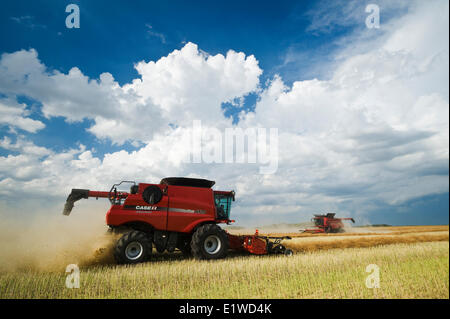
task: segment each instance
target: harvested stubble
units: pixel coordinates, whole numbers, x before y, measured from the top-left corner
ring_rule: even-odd
[[[282,233],[273,231],[274,232],[259,232],[264,235],[275,236],[283,236],[288,235],[292,237],[335,237],[362,236],[367,236],[385,234],[399,235],[404,234],[418,233],[441,232],[445,231],[449,232],[449,225],[438,225],[434,226],[400,226],[378,227],[363,227],[347,228],[345,233],[319,233],[315,234],[313,233],[291,232],[286,232]]]
[[[416,233],[412,233],[397,235],[377,235],[351,236],[345,237],[341,236],[337,237],[333,236],[326,236],[302,238],[295,238],[290,241],[285,241],[284,244],[295,251],[313,251],[337,248],[353,248],[370,247],[382,245],[404,243],[430,242],[433,241],[449,241],[449,233],[444,231],[440,231],[438,232]]]
[[[339,249],[315,252],[299,253],[289,258],[282,256],[241,256],[215,261],[200,261],[192,259],[165,261],[155,261],[134,266],[108,266],[81,268],[80,289],[66,289],[65,284],[66,273],[62,272],[38,272],[0,273],[0,298],[193,298],[396,298],[449,298],[448,242],[432,242],[430,243],[402,244],[367,248]],[[370,264],[376,264],[380,270],[380,288],[368,289],[365,284],[368,274],[365,267]]]

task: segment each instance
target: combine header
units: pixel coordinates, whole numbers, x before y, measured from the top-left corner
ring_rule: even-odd
[[[247,251],[251,253],[251,254],[262,255],[270,253],[274,254],[284,254],[288,256],[294,255],[292,249],[288,249],[283,245],[281,243],[282,240],[290,239],[292,238],[289,236],[278,237],[260,236],[257,229],[254,235],[234,235],[227,233],[229,239],[230,249],[239,251]]]
[[[111,207],[106,214],[106,223],[111,231],[123,234],[116,244],[114,250],[114,257],[118,263],[138,263],[148,260],[152,254],[153,246],[160,253],[165,251],[172,252],[177,249],[188,255],[192,255],[198,259],[217,259],[225,257],[230,249],[238,251],[244,251],[257,255],[278,253],[290,256],[293,252],[280,242],[291,237],[274,237],[260,236],[257,231],[254,235],[232,235],[221,228],[218,224],[229,224],[233,222],[230,218],[231,202],[235,200],[235,191],[218,191],[211,189],[215,182],[203,179],[173,177],[162,179],[159,184],[149,184],[126,181],[113,185],[109,191],[94,191],[83,189],[73,189],[67,199],[63,212],[64,216],[70,214],[76,201],[90,197],[99,198],[108,198],[111,203]],[[118,187],[124,183],[131,183],[130,192],[118,191]]]
[[[343,220],[349,220],[355,222],[353,218],[335,218],[335,213],[329,213],[327,214],[319,215],[315,215],[312,219],[316,228],[303,230],[303,232],[314,233],[339,233],[344,232],[344,225]]]

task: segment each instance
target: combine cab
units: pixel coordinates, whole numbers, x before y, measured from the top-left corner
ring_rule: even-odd
[[[317,215],[313,215],[316,216],[311,219],[314,224],[316,228],[303,230],[303,232],[314,233],[338,233],[345,232],[343,220],[347,220],[355,222],[353,218],[335,218],[335,213],[327,213],[329,214]]]
[[[251,235],[231,235],[221,228],[218,224],[229,224],[233,222],[230,218],[231,205],[235,198],[235,191],[218,191],[211,189],[215,182],[210,180],[178,177],[163,178],[159,184],[150,184],[125,181],[113,185],[109,191],[94,191],[83,189],[73,189],[67,199],[63,212],[64,216],[70,214],[77,200],[91,198],[108,198],[112,205],[106,214],[106,222],[112,232],[124,233],[116,244],[114,251],[115,260],[119,263],[136,263],[145,261],[149,259],[154,247],[159,252],[172,252],[177,249],[188,255],[192,255],[199,259],[216,259],[225,257],[229,249],[245,251],[254,254],[283,253],[289,256],[293,253],[281,244],[281,240],[291,238],[287,237],[264,237],[257,234]],[[131,183],[130,192],[118,191],[118,187],[125,183]]]

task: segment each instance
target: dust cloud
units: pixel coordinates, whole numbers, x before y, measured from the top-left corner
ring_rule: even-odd
[[[0,225],[0,271],[4,272],[19,271],[65,271],[66,266],[70,264],[76,264],[81,267],[89,265],[113,263],[112,248],[115,241],[115,236],[107,232],[107,227],[104,220],[106,210],[79,205],[83,207],[76,207],[70,216],[63,216],[60,211],[32,214],[33,217],[21,219],[3,216]]]

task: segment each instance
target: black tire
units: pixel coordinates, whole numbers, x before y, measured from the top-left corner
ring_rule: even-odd
[[[286,249],[284,252],[285,256],[289,257],[293,256],[294,252],[293,254],[293,250],[289,249]]]
[[[226,257],[228,252],[229,242],[228,237],[225,231],[216,224],[205,224],[207,225],[200,226],[194,233],[192,237],[191,244],[191,249],[193,256],[197,259],[218,259]]]
[[[161,190],[158,186],[154,185],[150,185],[143,191],[142,196],[143,200],[147,203],[151,205],[154,205],[161,201],[163,194]]]
[[[149,237],[146,233],[139,231],[132,231],[122,236],[117,242],[114,249],[114,257],[117,263],[122,264],[133,264],[140,263],[146,261],[150,258],[152,250],[152,243]]]

